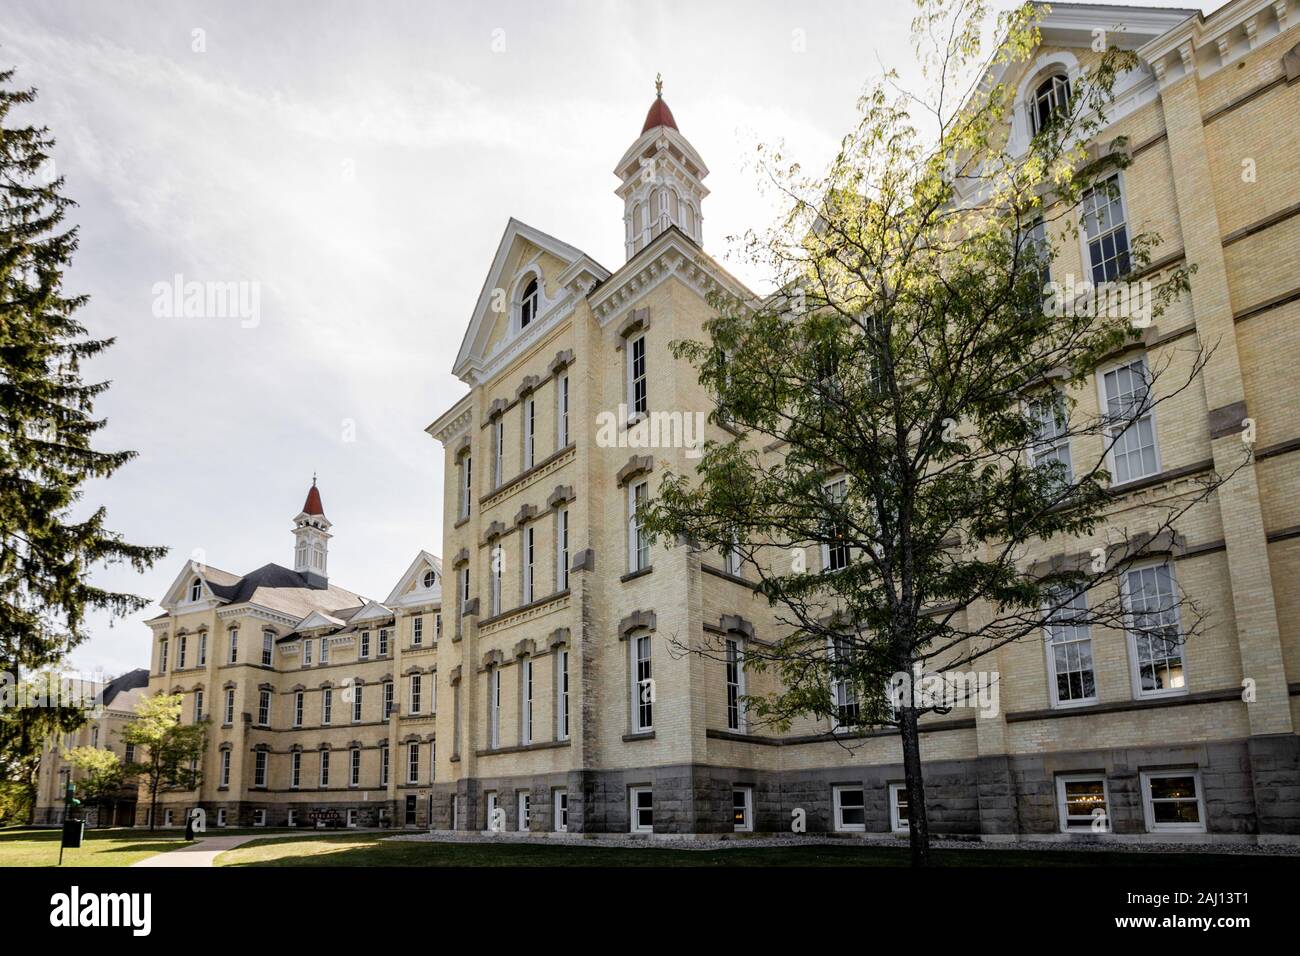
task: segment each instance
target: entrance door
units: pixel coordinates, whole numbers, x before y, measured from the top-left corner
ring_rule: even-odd
[[[417,797],[414,795],[407,795],[405,799],[405,825],[412,826],[416,825],[417,803]]]

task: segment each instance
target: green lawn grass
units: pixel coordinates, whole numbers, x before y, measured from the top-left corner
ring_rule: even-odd
[[[731,848],[705,851],[650,848],[643,849],[550,843],[453,843],[385,841],[380,833],[360,833],[304,839],[284,838],[258,840],[218,855],[216,866],[316,866],[481,867],[522,866],[567,867],[686,867],[769,866],[821,867],[826,866],[907,866],[909,861],[906,847],[866,845],[814,845],[782,847]],[[936,866],[1022,866],[1043,867],[1111,865],[1140,866],[1197,865],[1206,866],[1300,865],[1296,858],[1214,854],[1156,854],[1095,851],[1020,850],[974,849],[932,851]]]
[[[92,867],[127,866],[143,858],[173,849],[184,842],[183,835],[162,832],[151,834],[145,830],[115,828],[100,830],[87,830],[81,848],[64,850],[62,866]],[[53,866],[59,863],[60,829],[8,828],[0,831],[0,867]]]
[[[148,829],[107,828],[86,830],[82,848],[64,850],[62,866],[102,867],[128,866],[143,858],[172,850],[185,843],[183,830],[166,829],[151,833]],[[51,866],[58,864],[61,832],[58,828],[0,828],[0,867]],[[210,830],[206,835],[266,834],[266,829],[230,829]]]

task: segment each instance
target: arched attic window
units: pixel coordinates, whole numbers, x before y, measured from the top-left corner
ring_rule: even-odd
[[[1031,117],[1034,135],[1039,133],[1048,123],[1054,115],[1064,112],[1067,108],[1070,95],[1070,87],[1068,78],[1065,73],[1055,73],[1042,81],[1035,90],[1031,107]]]
[[[192,581],[189,587],[189,600],[192,602],[198,602],[202,597],[202,584],[200,579],[196,576]]]
[[[520,299],[519,310],[519,326],[521,330],[527,327],[537,316],[539,300],[539,285],[536,277],[531,277],[525,285]]]

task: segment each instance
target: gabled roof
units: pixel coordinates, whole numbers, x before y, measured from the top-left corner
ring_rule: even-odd
[[[348,622],[351,626],[355,627],[368,622],[376,622],[389,620],[395,617],[392,609],[376,601],[369,601],[361,609],[351,616]]]
[[[438,557],[426,551],[421,550],[400,578],[384,603],[390,606],[418,603],[438,603],[441,599],[442,564]],[[435,571],[436,580],[431,588],[424,588],[422,578],[427,570]]]
[[[148,687],[150,675],[148,669],[139,668],[127,672],[109,681],[103,688],[101,699],[103,706],[107,707],[120,697],[124,698],[131,697],[130,691]]]
[[[355,607],[364,603],[364,599],[350,591],[332,584],[324,588],[312,587],[301,574],[272,562],[242,576],[188,561],[161,602],[164,608],[172,611],[183,598],[191,580],[197,576],[201,582],[206,597],[221,605],[253,604],[300,620],[314,611],[335,612],[339,609]]]
[[[459,377],[464,378],[466,372],[473,367],[481,365],[492,329],[500,313],[492,310],[494,290],[508,286],[509,277],[504,274],[512,253],[519,243],[526,241],[561,260],[568,268],[583,260],[589,261],[598,277],[603,279],[610,273],[579,249],[512,217],[507,224],[478,298],[452,370]]]

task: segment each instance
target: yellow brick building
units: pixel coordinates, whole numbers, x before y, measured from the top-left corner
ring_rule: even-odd
[[[206,807],[209,822],[284,824],[318,820],[530,832],[705,834],[806,830],[889,836],[907,824],[899,740],[891,729],[849,736],[809,719],[780,736],[750,723],[741,698],[771,688],[743,666],[746,645],[771,639],[777,625],[743,563],[685,546],[648,546],[632,515],[665,470],[688,471],[700,439],[727,437],[702,419],[709,406],[692,369],[670,356],[671,340],[701,337],[711,289],[750,294],[703,250],[707,167],[658,95],[638,136],[616,165],[627,261],[611,270],[562,240],[512,218],[502,236],[452,369],[470,391],[427,428],[445,450],[442,552],[449,596],[443,621],[443,563],[422,551],[384,602],[367,601],[327,582],[328,525],[315,491],[297,520],[294,570],[270,565],[244,576],[187,566],[154,621],[151,691],[180,691],[213,722],[200,792],[168,794],[168,808]],[[1205,632],[1157,662],[1122,631],[1073,635],[1068,654],[1043,641],[1005,647],[991,664],[1002,676],[996,717],[961,709],[925,720],[922,744],[931,826],[937,833],[1040,838],[1296,840],[1300,833],[1300,599],[1287,583],[1300,567],[1300,439],[1289,413],[1300,401],[1292,368],[1300,353],[1300,15],[1293,0],[1233,0],[1215,12],[1057,3],[1042,25],[1042,49],[1001,80],[1018,91],[1012,145],[1029,137],[1036,96],[1087,67],[1096,30],[1139,54],[1139,67],[1121,78],[1105,142],[1123,136],[1132,155],[1106,235],[1067,242],[1053,268],[1086,277],[1133,232],[1152,230],[1164,238],[1147,275],[1195,262],[1190,292],[1133,348],[1098,370],[1096,391],[1079,408],[1096,412],[1115,370],[1136,362],[1183,361],[1188,344],[1215,346],[1203,375],[1153,416],[1116,492],[1115,514],[1132,524],[1199,476],[1240,458],[1242,419],[1256,425],[1255,460],[1187,518],[1142,570],[1153,588],[1178,586],[1212,611]],[[717,659],[681,652],[706,640],[723,651]]]

